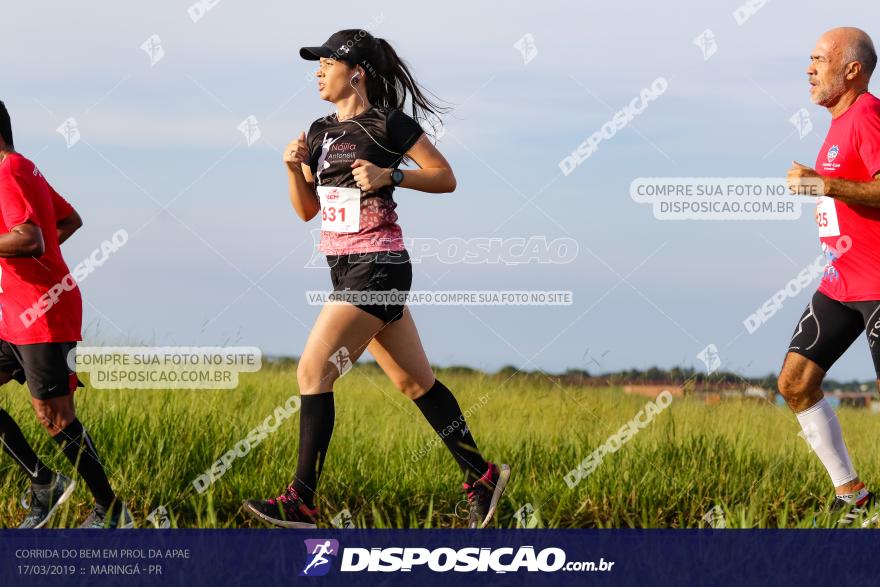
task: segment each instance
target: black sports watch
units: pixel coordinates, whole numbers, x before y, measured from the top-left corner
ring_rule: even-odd
[[[391,179],[392,185],[396,187],[400,185],[404,178],[404,172],[399,169],[394,169],[391,175]]]

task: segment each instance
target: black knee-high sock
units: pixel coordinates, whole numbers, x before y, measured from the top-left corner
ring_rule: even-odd
[[[315,394],[301,395],[299,444],[296,476],[293,485],[299,495],[309,507],[314,507],[314,494],[330,442],[333,430],[335,418],[335,408],[333,392]]]
[[[425,417],[444,442],[466,477],[466,481],[470,483],[483,475],[488,470],[488,464],[483,458],[478,449],[457,401],[451,391],[436,378],[433,386],[424,394],[414,401]]]
[[[16,422],[6,410],[0,409],[0,438],[2,442],[4,451],[8,454],[19,464],[21,469],[27,474],[32,483],[44,485],[52,482],[52,472],[39,458],[30,446]]]
[[[75,418],[70,424],[53,438],[61,447],[68,460],[75,465],[79,474],[86,483],[99,506],[108,510],[115,499],[115,495],[111,487],[103,466],[97,453],[91,438],[85,430],[79,420]]]

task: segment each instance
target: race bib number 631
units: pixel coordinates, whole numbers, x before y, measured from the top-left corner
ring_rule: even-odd
[[[325,231],[351,233],[359,231],[361,190],[354,188],[346,188],[326,186],[318,186],[317,191],[320,199],[321,209],[321,229]]]

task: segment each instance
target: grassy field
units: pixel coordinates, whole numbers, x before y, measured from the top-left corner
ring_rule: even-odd
[[[438,370],[438,376],[455,392],[463,409],[474,406],[468,422],[484,455],[492,461],[510,463],[513,475],[495,525],[514,526],[514,511],[528,502],[536,509],[544,527],[699,527],[704,514],[720,505],[727,527],[810,527],[813,515],[833,494],[829,479],[798,433],[797,421],[787,410],[766,404],[732,402],[710,407],[689,399],[679,399],[572,490],[562,477],[645,406],[647,399],[625,395],[617,388],[560,387],[542,377],[487,375]],[[288,364],[241,376],[241,384],[235,391],[106,391],[87,388],[76,391],[79,414],[91,432],[117,492],[124,497],[142,526],[149,511],[165,504],[176,527],[252,527],[258,524],[243,515],[240,506],[243,498],[276,496],[291,478],[296,462],[298,414],[291,416],[246,456],[236,459],[222,477],[200,495],[191,482],[296,392],[295,367]],[[336,425],[318,496],[324,524],[346,507],[359,527],[462,527],[460,473],[443,445],[436,444],[415,462],[411,457],[436,437],[413,404],[394,389],[375,365],[356,366],[336,384]],[[867,412],[844,409],[839,413],[856,468],[869,484],[880,479],[880,459],[876,450],[880,418]],[[12,382],[4,387],[3,402],[48,463],[70,474],[72,469],[32,416],[27,390]],[[17,500],[27,483],[10,458],[0,457],[0,525],[15,527],[25,514]],[[73,498],[53,520],[53,527],[73,527],[87,515],[92,503],[82,481]]]

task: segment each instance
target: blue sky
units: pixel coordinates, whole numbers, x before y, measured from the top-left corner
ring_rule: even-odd
[[[304,291],[330,287],[328,270],[304,269],[313,252],[312,225],[300,222],[288,204],[281,148],[329,110],[307,77],[315,65],[298,58],[299,46],[321,44],[336,29],[366,26],[395,46],[424,85],[457,107],[438,146],[452,164],[458,180],[457,192],[438,196],[399,189],[396,198],[405,237],[570,237],[580,244],[575,261],[562,265],[447,265],[429,260],[415,266],[414,289],[566,289],[575,294],[569,307],[414,307],[413,312],[432,363],[495,369],[507,364],[555,372],[571,367],[600,371],[652,366],[703,366],[696,356],[708,343],[717,345],[724,367],[751,376],[776,371],[812,288],[802,292],[753,335],[741,322],[820,253],[811,212],[794,221],[661,221],[629,197],[629,185],[636,177],[782,177],[793,158],[812,165],[829,123],[827,111],[810,104],[804,70],[818,34],[832,26],[854,25],[880,36],[880,18],[869,2],[805,3],[769,1],[740,26],[732,15],[741,2],[620,2],[587,7],[558,2],[504,4],[506,8],[448,1],[432,11],[399,2],[304,7],[287,2],[218,1],[196,22],[187,14],[188,3],[91,3],[86,16],[81,7],[63,3],[52,9],[20,3],[4,6],[5,32],[2,95],[13,115],[18,150],[34,158],[48,179],[81,211],[86,227],[63,248],[71,266],[122,227],[131,240],[83,284],[88,341],[158,344],[252,344],[271,354],[299,355],[318,309],[306,303]],[[564,177],[557,163],[658,76],[668,79],[669,89],[571,174]],[[828,375],[840,379],[873,377],[866,345],[861,339]],[[693,41],[707,27],[715,34],[718,51],[707,61]],[[81,140],[69,149],[57,129],[69,116],[76,119]],[[801,139],[789,118],[802,107],[808,110],[814,131]],[[237,127],[249,115],[257,119],[262,137],[250,147]],[[158,34],[165,56],[153,66],[141,45]],[[529,33],[538,52],[527,64],[514,44]]]

